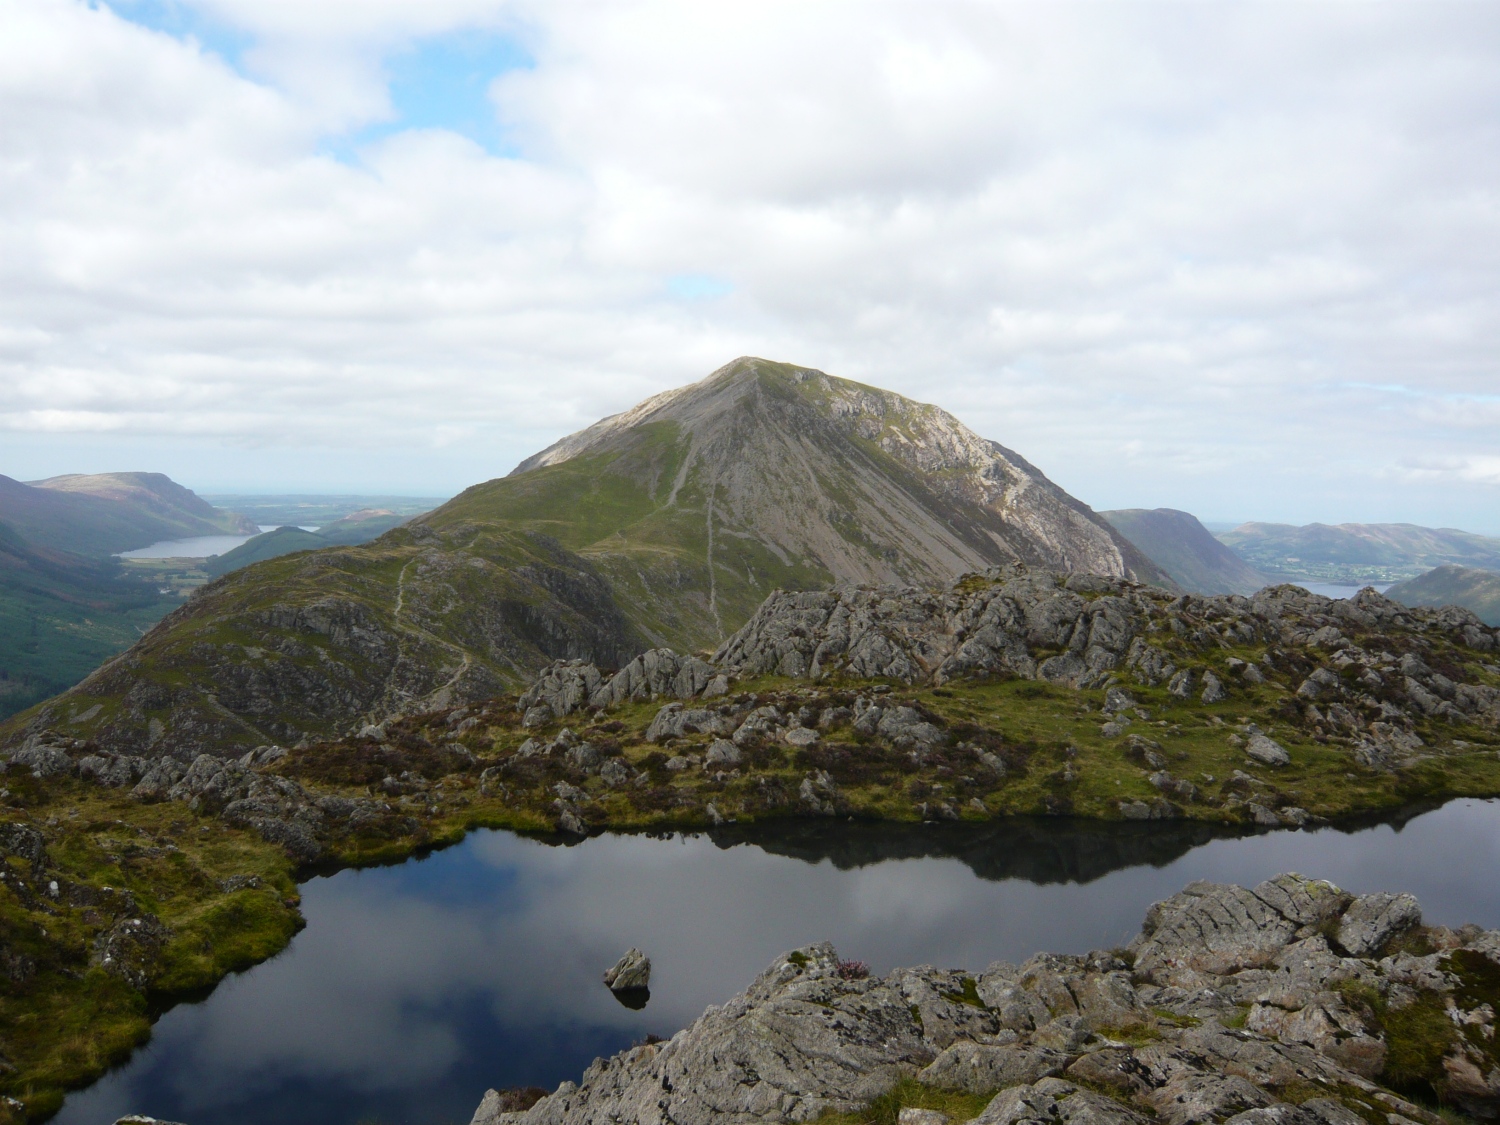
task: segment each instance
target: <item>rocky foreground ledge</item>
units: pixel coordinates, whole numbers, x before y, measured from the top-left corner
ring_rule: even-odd
[[[1264,1125],[1442,1125],[1445,1120],[1419,1100],[1484,1120],[1500,1119],[1500,1048],[1494,1031],[1500,996],[1500,932],[1423,926],[1417,901],[1408,894],[1349,895],[1330,883],[1285,873],[1252,888],[1199,882],[1149,909],[1141,932],[1127,948],[1079,956],[1039,954],[1019,966],[997,961],[979,975],[922,966],[871,978],[825,943],[791,951],[766,969],[746,991],[661,1044],[641,1045],[592,1065],[579,1083],[567,1082],[526,1109],[517,1109],[517,1092],[488,1091],[471,1125],[723,1125],[808,1121],[832,1114],[859,1114],[881,1097],[920,1106],[927,1091],[967,1093],[983,1125],[1043,1122],[1065,1125],[1190,1125],[1201,1122]]]

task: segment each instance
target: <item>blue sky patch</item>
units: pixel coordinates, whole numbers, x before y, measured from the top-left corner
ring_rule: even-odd
[[[215,19],[195,6],[175,0],[107,0],[104,6],[121,18],[141,26],[170,35],[182,41],[194,40],[204,49],[220,57],[237,71],[243,73],[241,62],[243,53],[254,41],[248,33]]]
[[[408,129],[445,129],[467,137],[494,156],[519,156],[518,148],[500,124],[487,90],[496,77],[509,71],[534,67],[534,59],[515,38],[493,32],[466,30],[429,38],[385,59],[389,94],[395,114],[394,120],[375,123],[329,143],[327,151],[341,160],[352,161],[357,148]]]
[[[694,301],[707,300],[724,296],[732,292],[734,287],[728,280],[707,274],[678,274],[668,278],[666,282],[667,291],[674,298],[686,301]]]

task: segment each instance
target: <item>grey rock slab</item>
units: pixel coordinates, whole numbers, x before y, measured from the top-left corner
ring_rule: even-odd
[[[1046,1047],[982,1044],[959,1040],[946,1047],[931,1064],[917,1074],[917,1080],[928,1086],[982,1094],[1023,1083],[1030,1084],[1042,1078],[1060,1074],[1068,1061],[1066,1053]]]
[[[1356,898],[1341,920],[1337,935],[1338,943],[1354,957],[1365,957],[1377,952],[1394,937],[1421,924],[1421,912],[1417,900],[1409,894],[1395,894],[1379,892]]]
[[[1047,1078],[1027,1086],[1019,1086],[999,1093],[974,1121],[974,1125],[1102,1125],[1142,1125],[1150,1119],[1128,1108],[1116,1100],[1088,1091],[1056,1078]]]
[[[1199,883],[1149,909],[1137,953],[1136,972],[1156,978],[1158,983],[1171,982],[1183,969],[1220,975],[1266,964],[1290,941],[1298,927],[1248,889],[1232,885]]]
[[[743,993],[724,1006],[712,1008],[667,1043],[640,1047],[590,1065],[578,1086],[568,1082],[528,1110],[513,1114],[475,1114],[474,1125],[606,1125],[623,1121],[646,1125],[746,1125],[752,1122],[813,1120],[825,1110],[850,1111],[863,1106],[933,1059],[935,1053],[923,1038],[908,1005],[890,985],[876,980],[844,981],[838,975],[837,955],[830,945],[806,947],[775,962]]]

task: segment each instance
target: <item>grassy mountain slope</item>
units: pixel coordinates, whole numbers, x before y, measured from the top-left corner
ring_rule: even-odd
[[[1280,579],[1363,582],[1412,578],[1434,567],[1448,564],[1500,570],[1500,540],[1454,529],[1432,529],[1409,524],[1292,525],[1248,523],[1217,537],[1256,569]]]
[[[1202,594],[1250,594],[1271,583],[1216,538],[1190,513],[1162,508],[1152,510],[1134,509],[1100,512],[1101,516],[1171,576],[1185,590]]]
[[[1431,606],[1458,605],[1470,610],[1487,624],[1500,627],[1500,573],[1454,565],[1444,565],[1418,577],[1392,586],[1386,592],[1387,596],[1408,606]]]
[[[35,730],[65,720],[71,730],[118,751],[192,754],[206,748],[223,751],[344,731],[364,718],[406,710],[419,711],[492,694],[554,658],[582,657],[620,664],[644,646],[612,603],[608,588],[586,563],[543,536],[512,530],[464,528],[450,536],[420,528],[399,529],[364,547],[334,548],[273,559],[232,573],[205,586],[128,652],[105,665],[72,691],[25,717]]]
[[[103,662],[128,647],[178,603],[175,598],[163,596],[152,585],[121,575],[118,563],[88,559],[30,546],[8,526],[0,523],[0,718],[13,714],[80,681]]]
[[[747,358],[578,433],[524,463],[511,475],[474,486],[438,509],[366,545],[272,559],[232,573],[205,588],[141,644],[57,702],[69,715],[100,707],[79,731],[110,746],[230,752],[236,746],[348,731],[372,717],[482,696],[522,681],[551,658],[581,656],[612,667],[652,644],[688,651],[710,649],[745,621],[774,588],[816,589],[838,581],[942,584],[968,571],[1016,561],[1171,584],[1171,580],[1111,527],[1014,453],[976,436],[939,409],[802,368]],[[44,709],[24,721],[33,730],[52,722]]]
[[[26,484],[0,475],[0,520],[10,525],[24,540],[37,547],[99,557],[137,549],[162,540],[219,534],[255,534],[259,529],[244,516],[214,508],[187,489],[158,473],[118,473],[95,475],[68,475]]]

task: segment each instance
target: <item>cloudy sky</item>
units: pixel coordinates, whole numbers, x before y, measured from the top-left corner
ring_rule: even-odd
[[[923,3],[410,0],[0,0],[0,472],[26,480],[65,471],[161,470],[202,491],[390,491],[437,496],[499,474],[556,437],[748,353],[803,363],[934,402],[1023,454],[1094,507],[1175,506],[1209,519],[1404,520],[1500,533],[1500,4],[1419,2]]]

